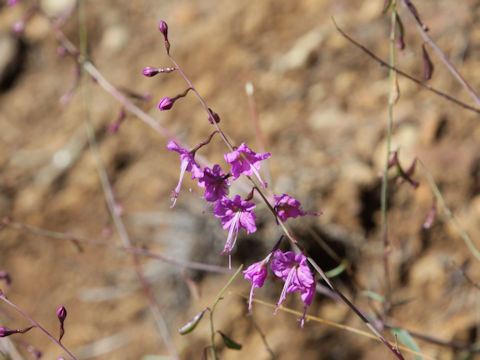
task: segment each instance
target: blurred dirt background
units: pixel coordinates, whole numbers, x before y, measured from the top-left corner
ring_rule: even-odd
[[[326,271],[338,265],[319,243],[326,242],[353,266],[353,272],[334,281],[360,308],[373,315],[383,304],[362,294],[363,289],[384,295],[383,249],[380,233],[380,176],[385,160],[388,83],[388,72],[342,38],[332,25],[331,16],[345,30],[383,59],[388,59],[390,15],[382,16],[383,1],[313,0],[285,1],[266,0],[224,1],[102,0],[86,2],[88,44],[92,60],[107,79],[116,86],[140,93],[152,93],[151,100],[137,103],[161,124],[193,147],[212,131],[197,100],[190,94],[165,113],[155,107],[160,98],[182,92],[187,87],[177,72],[149,79],[140,74],[144,66],[170,66],[157,25],[160,18],[168,22],[172,53],[209,104],[222,118],[221,126],[237,146],[244,141],[257,152],[262,150],[257,141],[244,83],[252,81],[266,150],[273,154],[268,163],[272,175],[271,188],[275,194],[288,193],[302,202],[304,211],[324,211],[323,216],[299,218],[288,222],[293,232]],[[165,150],[167,140],[129,113],[116,134],[107,131],[122,109],[111,96],[86,77],[66,106],[59,101],[75,82],[75,67],[72,58],[57,56],[57,43],[44,16],[34,15],[19,39],[11,35],[10,26],[28,11],[28,0],[15,7],[0,7],[0,169],[0,215],[28,225],[112,243],[120,243],[108,213],[95,164],[86,137],[85,106],[95,124],[100,150],[130,235],[135,244],[172,257],[226,266],[229,260],[220,254],[227,234],[205,208],[194,185],[186,182],[175,208],[170,210],[170,193],[179,178],[178,154]],[[169,355],[159,335],[128,253],[83,244],[81,252],[69,239],[51,239],[5,226],[0,233],[0,269],[11,274],[12,287],[0,286],[9,298],[56,334],[58,326],[55,311],[60,304],[68,309],[64,342],[80,359],[158,359],[146,355]],[[413,178],[421,184],[417,189],[397,182],[391,171],[388,213],[393,300],[406,303],[392,308],[387,323],[444,340],[474,343],[479,335],[479,290],[466,280],[460,269],[479,282],[479,264],[441,209],[429,231],[422,228],[434,199],[423,170],[418,166]],[[400,98],[394,109],[393,149],[398,149],[404,168],[418,156],[435,178],[450,208],[477,246],[480,233],[480,116],[449,103],[399,77]],[[249,282],[238,278],[217,309],[215,326],[244,346],[241,352],[218,347],[221,359],[392,359],[385,347],[362,336],[311,321],[301,330],[295,317],[256,303],[250,317],[243,296],[249,293]],[[200,359],[202,349],[210,343],[207,318],[192,334],[182,337],[175,331],[213,301],[229,276],[193,271],[145,258],[141,262],[182,359]],[[440,0],[415,2],[430,34],[476,90],[480,90],[478,67],[480,60],[480,6],[476,0],[457,2]],[[248,237],[242,232],[233,259],[234,268],[243,262],[247,266],[265,256],[281,234],[266,208],[258,207],[259,231]],[[398,6],[406,31],[406,49],[397,53],[397,66],[419,78],[423,76],[420,36],[405,8]],[[309,314],[365,330],[365,326],[343,305],[317,293]],[[435,70],[430,84],[471,104],[470,98],[430,51]],[[36,330],[12,339],[26,360],[31,357],[17,339],[43,350],[45,360],[60,357],[62,351]],[[463,352],[418,341],[422,351],[439,359],[466,359]],[[267,280],[264,288],[256,290],[256,298],[275,304],[283,284]],[[0,324],[16,329],[28,325],[25,319],[1,304]],[[226,149],[218,137],[199,153],[224,167],[222,156]],[[69,0],[40,0],[40,8],[54,17],[70,5]],[[78,17],[75,11],[62,30],[78,45]],[[285,306],[302,311],[298,293],[289,295]],[[85,104],[82,89],[88,86],[89,100]],[[260,333],[274,354],[269,353]]]

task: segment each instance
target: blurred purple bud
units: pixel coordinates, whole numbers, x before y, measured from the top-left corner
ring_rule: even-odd
[[[8,0],[7,3],[8,6],[12,6],[16,5],[19,1],[20,0]]]
[[[145,92],[142,96],[142,99],[146,101],[150,100],[152,98],[152,94],[148,92],[146,94]]]
[[[15,331],[7,328],[5,327],[0,327],[0,337],[6,337],[11,335],[15,333]]]
[[[11,285],[11,279],[8,273],[7,272],[2,270],[1,272],[0,270],[0,279],[3,279],[8,287],[9,286]]]
[[[150,67],[145,67],[142,72],[143,75],[147,77],[152,77],[156,75],[160,72],[158,68]]]
[[[172,98],[166,97],[159,102],[158,106],[159,110],[161,110],[162,111],[171,109],[173,107],[174,101]]]
[[[436,198],[434,198],[433,201],[432,205],[426,220],[425,221],[423,225],[423,226],[425,229],[429,229],[431,226],[434,220],[436,215],[437,205]]]
[[[404,27],[402,22],[398,14],[396,14],[396,21],[395,21],[398,34],[397,47],[399,50],[403,50],[405,48],[404,35]]]
[[[33,326],[31,326],[23,329],[19,329],[15,330],[4,327],[0,327],[0,337],[5,337],[9,336],[13,334],[22,333],[22,334],[27,332],[33,328]]]
[[[208,118],[208,119],[211,124],[218,123],[220,122],[220,118],[219,115],[210,108],[208,108],[210,114]]]
[[[24,346],[26,350],[27,351],[32,355],[34,359],[41,359],[41,358],[43,355],[41,351],[37,349],[33,346],[29,344],[21,342],[20,345]]]
[[[60,46],[57,47],[57,55],[61,57],[63,57],[67,55],[67,51],[66,48],[60,45]]]
[[[25,28],[25,22],[22,20],[16,20],[11,27],[12,31],[17,34],[22,34]]]
[[[168,26],[166,22],[162,20],[159,23],[158,27],[160,31],[163,35],[166,41],[167,39],[168,41]]]
[[[429,56],[427,52],[424,44],[422,44],[422,53],[424,65],[424,75],[426,80],[430,80],[432,76],[434,68],[433,64],[431,61]]]
[[[109,130],[111,133],[115,133],[118,132],[120,126],[125,119],[126,117],[126,112],[124,107],[122,107],[120,112],[115,122],[111,124],[110,123]]]
[[[398,151],[394,151],[392,158],[389,161],[388,166],[389,170],[391,167],[396,165],[398,161],[398,154],[397,156]]]

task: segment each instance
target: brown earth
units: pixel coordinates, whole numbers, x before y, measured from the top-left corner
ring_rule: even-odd
[[[382,15],[383,1],[252,1],[121,1],[85,2],[89,52],[97,68],[113,85],[139,93],[151,92],[152,100],[135,103],[175,135],[194,147],[212,131],[200,105],[191,92],[168,112],[159,112],[155,105],[162,98],[180,93],[187,87],[178,72],[147,79],[140,73],[145,66],[170,66],[157,25],[160,18],[168,22],[172,53],[207,102],[222,118],[221,126],[235,145],[243,142],[260,152],[244,83],[252,81],[263,138],[272,157],[268,163],[271,174],[270,188],[275,194],[288,193],[302,202],[304,210],[324,212],[323,216],[298,218],[287,222],[296,237],[326,271],[338,265],[320,243],[327,242],[339,256],[352,263],[352,273],[333,280],[356,305],[370,314],[381,313],[382,303],[363,295],[362,289],[385,295],[380,204],[381,173],[385,160],[389,73],[338,34],[331,19],[381,58],[388,59],[390,15]],[[58,101],[74,84],[75,68],[72,58],[57,56],[57,43],[46,18],[35,14],[18,42],[10,33],[10,26],[28,10],[28,0],[13,8],[0,7],[1,49],[0,57],[2,89],[0,95],[0,215],[20,223],[120,245],[107,209],[95,162],[87,140],[85,122],[87,114],[94,123],[99,147],[129,234],[134,244],[171,257],[227,266],[228,258],[220,255],[227,234],[207,210],[191,182],[186,182],[175,208],[170,210],[170,193],[178,180],[179,162],[177,154],[165,150],[167,140],[130,113],[115,134],[107,131],[122,109],[118,101],[86,77],[66,106]],[[68,309],[64,344],[82,359],[158,359],[146,355],[167,354],[128,253],[84,244],[80,249],[68,239],[53,239],[6,226],[0,233],[0,267],[14,279],[10,288],[0,285],[9,298],[54,333],[59,331],[55,311],[60,304]],[[462,274],[461,268],[476,282],[480,265],[441,206],[430,230],[422,229],[434,198],[423,167],[417,166],[413,178],[421,184],[417,189],[396,180],[391,170],[388,213],[392,301],[409,301],[394,307],[386,319],[389,324],[447,341],[474,342],[478,336],[478,290]],[[406,169],[417,156],[436,180],[449,208],[477,246],[480,233],[480,117],[399,77],[400,98],[394,108],[393,145]],[[244,346],[241,352],[218,346],[221,359],[272,359],[261,337],[262,332],[276,359],[393,359],[385,346],[357,334],[310,320],[301,330],[295,316],[281,312],[275,317],[271,308],[256,303],[250,317],[243,297],[249,293],[249,282],[238,278],[217,308],[215,326]],[[210,306],[229,276],[188,270],[144,257],[140,260],[181,359],[199,359],[203,348],[210,343],[207,316],[193,333],[183,337],[175,331],[206,306]],[[475,89],[480,89],[477,70],[480,59],[480,8],[476,1],[442,1],[418,2],[417,6],[431,36]],[[266,208],[258,206],[258,233],[240,236],[232,267],[263,259],[282,233]],[[421,37],[410,15],[399,4],[399,13],[405,28],[406,49],[396,54],[398,67],[422,79]],[[343,305],[318,293],[308,314],[367,331],[363,323]],[[473,102],[428,47],[435,69],[430,85],[469,103]],[[43,351],[45,360],[62,356],[60,349],[36,330],[9,340],[22,340]],[[463,359],[461,352],[418,340],[422,352],[440,359]],[[29,325],[26,320],[2,304],[0,308],[0,323],[13,329]],[[217,137],[199,153],[211,161],[223,164],[224,143]],[[256,290],[256,298],[275,304],[283,284],[267,280],[264,288]],[[75,11],[62,30],[78,45],[79,22]],[[69,1],[41,1],[42,11],[57,11]],[[285,306],[301,311],[302,304],[297,293],[289,295]]]

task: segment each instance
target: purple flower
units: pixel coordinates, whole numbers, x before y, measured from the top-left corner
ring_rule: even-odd
[[[263,285],[268,273],[268,268],[267,270],[268,263],[273,253],[270,253],[264,260],[255,263],[250,266],[244,271],[244,278],[250,281],[252,285],[250,295],[249,301],[249,305],[248,309],[251,310],[252,306],[253,293],[255,288],[261,288]]]
[[[7,3],[8,6],[12,6],[16,5],[19,1],[20,0],[8,0]]]
[[[255,174],[263,187],[266,187],[266,183],[263,182],[258,171],[259,171],[261,166],[260,161],[270,158],[270,153],[257,154],[251,150],[243,143],[235,150],[227,154],[224,154],[225,161],[231,165],[231,172],[235,181],[241,174],[249,176]]]
[[[222,254],[228,251],[229,257],[229,267],[231,264],[231,259],[230,254],[236,242],[238,231],[242,228],[246,229],[247,233],[254,233],[257,229],[255,223],[256,216],[253,212],[253,210],[256,206],[254,203],[242,200],[240,196],[236,195],[233,200],[225,197],[215,203],[215,207],[213,213],[214,216],[221,219],[222,227],[229,230],[227,240]]]
[[[273,255],[274,258],[271,263],[270,267],[274,274],[285,282],[281,295],[277,303],[275,313],[277,313],[279,307],[286,298],[286,294],[297,291],[301,291],[301,298],[305,305],[304,314],[300,320],[302,328],[304,325],[307,308],[311,305],[315,291],[315,280],[308,265],[305,255],[301,254],[295,254],[292,252],[286,252],[284,253],[280,250],[276,250]]]
[[[274,196],[275,202],[274,207],[281,221],[284,222],[289,218],[295,218],[299,216],[311,215],[316,216],[321,215],[319,214],[311,212],[305,212],[300,209],[301,203],[294,198],[286,194],[282,194],[281,196]]]
[[[180,147],[175,141],[171,141],[166,145],[169,150],[178,152],[180,154],[181,166],[179,181],[176,188],[172,191],[172,199],[173,203],[170,208],[173,208],[177,200],[185,172],[187,171],[192,173],[192,179],[199,178],[203,176],[203,172],[201,168],[194,159],[195,154],[186,149]]]
[[[230,174],[225,175],[219,165],[215,164],[212,169],[205,167],[204,169],[203,176],[199,178],[198,182],[200,186],[205,188],[205,192],[204,197],[208,202],[214,202],[221,199],[229,193],[228,185],[229,186],[228,178]]]

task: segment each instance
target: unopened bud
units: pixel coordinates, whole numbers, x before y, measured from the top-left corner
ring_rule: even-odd
[[[166,97],[159,102],[158,106],[159,110],[161,110],[162,111],[171,109],[173,107],[174,101],[172,98]]]
[[[162,20],[159,23],[158,27],[160,31],[163,35],[166,41],[167,39],[168,41],[168,26],[166,22]]]
[[[426,80],[430,80],[432,76],[434,68],[433,64],[431,61],[427,51],[424,44],[422,44],[422,53],[424,65],[424,76]]]
[[[63,45],[62,47],[61,45],[57,47],[57,55],[61,57],[65,56],[66,54],[67,56],[67,50]]]
[[[60,306],[57,311],[57,316],[60,321],[61,322],[63,323],[66,318],[67,314],[66,308],[64,306]]]
[[[59,341],[62,339],[65,332],[64,327],[64,322],[66,318],[67,314],[66,308],[64,306],[60,306],[57,311],[57,316],[59,320],[60,324],[60,328]]]
[[[147,77],[152,77],[158,74],[159,72],[157,68],[149,67],[147,67],[143,69],[142,74]]]
[[[33,326],[28,327],[23,329],[19,329],[15,330],[4,327],[0,327],[0,337],[5,337],[9,336],[13,334],[20,333],[24,334],[23,333],[27,332],[33,328]]]
[[[7,272],[2,270],[1,272],[0,270],[0,281],[2,278],[5,282],[7,286],[10,286],[11,282],[11,279],[8,273]]]
[[[218,114],[211,109],[209,108],[210,115],[209,115],[208,119],[211,124],[218,123],[220,122],[220,118]]]
[[[165,47],[168,55],[170,48],[170,44],[168,38],[168,27],[166,23],[162,20],[159,24],[158,27],[160,31],[163,35],[164,37]]]
[[[14,331],[5,327],[0,327],[0,337],[5,337],[13,334],[14,332]]]
[[[25,28],[25,22],[22,20],[16,20],[11,27],[12,31],[17,34],[20,34],[24,32]]]

